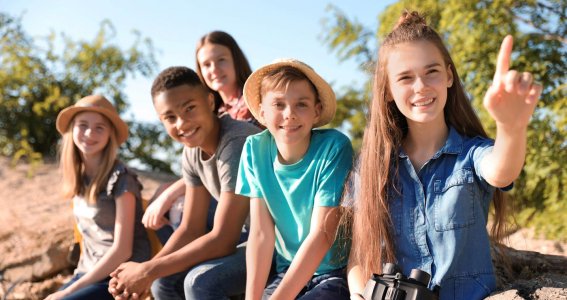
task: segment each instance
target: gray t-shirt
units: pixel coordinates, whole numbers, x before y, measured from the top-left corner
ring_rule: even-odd
[[[136,174],[131,171],[121,162],[117,162],[114,167],[106,185],[98,195],[96,203],[92,205],[87,203],[86,199],[82,196],[77,195],[73,199],[73,211],[77,224],[78,229],[82,235],[81,245],[82,253],[75,273],[85,273],[93,269],[96,264],[109,250],[114,241],[114,232],[116,213],[116,199],[126,192],[132,193],[136,199],[136,203],[134,225],[134,238],[132,250],[132,256],[127,260],[138,262],[146,261],[150,258],[151,252],[150,246],[146,232],[141,222],[143,211],[141,200],[141,192],[142,186],[138,180]]]
[[[220,199],[221,192],[234,192],[235,188],[241,154],[246,138],[250,135],[255,134],[261,131],[259,128],[247,122],[233,120],[230,116],[226,115],[220,118],[219,144],[214,154],[206,160],[202,158],[202,152],[198,147],[192,148],[184,147],[182,159],[182,171],[184,180],[187,185],[193,187],[204,186],[215,199]]]

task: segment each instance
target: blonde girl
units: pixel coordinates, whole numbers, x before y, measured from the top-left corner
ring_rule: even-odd
[[[354,185],[352,229],[352,245],[349,264],[348,279],[352,299],[362,298],[364,286],[372,273],[380,273],[383,263],[396,262],[407,276],[414,267],[432,274],[430,288],[440,287],[440,299],[482,299],[497,287],[490,254],[489,237],[486,227],[490,202],[495,203],[496,225],[503,225],[505,205],[500,191],[509,189],[522,168],[525,155],[527,126],[541,92],[541,86],[534,84],[532,74],[509,70],[512,39],[509,35],[504,39],[498,58],[494,80],[484,99],[484,106],[497,124],[496,141],[489,140],[464,91],[454,64],[440,37],[417,12],[405,12],[392,32],[386,36],[379,51],[374,84],[374,98],[370,108],[370,120],[365,132],[358,170]],[[493,233],[501,232],[502,226],[495,226]]]
[[[57,130],[63,135],[60,154],[60,166],[63,177],[62,184],[64,197],[73,201],[74,216],[81,236],[81,256],[73,278],[58,291],[50,295],[45,299],[114,299],[108,292],[109,274],[125,261],[144,261],[150,257],[150,248],[145,231],[141,223],[142,211],[140,192],[142,188],[135,174],[117,159],[117,148],[128,138],[128,126],[119,116],[111,103],[101,95],[92,95],[83,98],[74,105],[63,110],[59,113],[56,123]]]

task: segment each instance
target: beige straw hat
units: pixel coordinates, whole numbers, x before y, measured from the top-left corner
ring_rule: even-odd
[[[102,95],[91,95],[83,98],[76,102],[74,106],[67,107],[60,112],[56,121],[56,127],[60,134],[64,134],[68,129],[70,122],[77,113],[88,111],[100,113],[110,120],[116,130],[118,144],[122,144],[128,137],[128,125],[121,119],[113,105]]]
[[[296,59],[278,59],[270,64],[266,65],[255,71],[250,75],[245,84],[243,93],[245,101],[250,111],[257,120],[264,125],[263,121],[260,117],[261,94],[260,93],[261,83],[264,77],[269,73],[274,70],[285,66],[289,66],[295,68],[304,73],[317,89],[319,100],[322,106],[321,116],[318,123],[313,126],[318,127],[328,124],[333,118],[336,111],[336,99],[335,94],[329,84],[308,65]]]

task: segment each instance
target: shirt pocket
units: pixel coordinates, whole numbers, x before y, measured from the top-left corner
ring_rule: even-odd
[[[445,231],[468,227],[475,223],[475,200],[474,177],[472,170],[467,168],[454,171],[446,180],[434,180],[434,193],[435,197],[434,210],[434,223],[436,231]]]

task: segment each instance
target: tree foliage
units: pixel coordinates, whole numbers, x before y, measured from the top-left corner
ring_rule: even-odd
[[[418,2],[402,0],[386,8],[378,17],[378,26],[373,32],[355,20],[351,20],[338,8],[330,6],[329,11],[332,16],[326,20],[324,27],[324,41],[337,55],[340,60],[352,59],[360,63],[360,69],[365,70],[376,61],[378,43],[391,29],[405,9],[416,10],[426,13],[430,25],[437,29],[446,42],[464,85],[481,120],[492,137],[495,133],[495,125],[482,106],[482,100],[494,74],[497,51],[504,36],[511,33],[514,37],[513,69],[532,72],[538,81],[544,85],[544,90],[528,131],[528,148],[524,170],[516,182],[512,194],[517,207],[520,211],[518,221],[523,225],[533,225],[552,238],[567,240],[567,224],[564,220],[564,213],[567,209],[567,202],[564,194],[567,184],[567,115],[564,110],[567,105],[566,61],[567,53],[567,2],[558,0],[537,1],[533,0],[523,1],[503,0],[491,1],[427,0]],[[369,82],[362,90],[350,90],[339,98],[339,111],[366,112],[366,102],[371,98]],[[339,114],[335,124],[349,123],[355,145],[360,143],[365,122],[352,122],[348,114]]]
[[[58,112],[71,105],[84,96],[96,93],[103,94],[114,103],[120,114],[128,108],[128,99],[123,91],[126,79],[130,77],[151,75],[157,67],[151,40],[142,37],[140,33],[134,31],[135,39],[130,48],[122,49],[114,43],[116,33],[112,24],[108,21],[103,21],[97,34],[89,41],[71,39],[63,34],[57,35],[53,32],[47,37],[33,39],[22,29],[21,20],[0,12],[0,105],[0,155],[36,162],[46,157],[55,157],[57,149],[57,143],[60,136],[55,129],[55,122]],[[171,171],[170,167],[153,156],[156,153],[163,153],[171,150],[172,143],[163,130],[159,130],[155,125],[129,122],[131,137],[122,152],[123,158],[130,159],[136,158],[143,164],[151,168]]]

